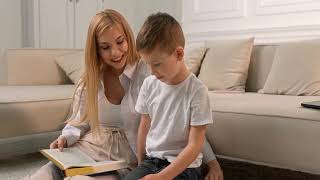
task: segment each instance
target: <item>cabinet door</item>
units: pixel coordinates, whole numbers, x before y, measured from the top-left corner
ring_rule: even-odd
[[[86,39],[87,37],[87,33],[91,18],[99,11],[102,9],[102,0],[75,0],[75,8],[74,35],[74,47],[77,48],[85,48]]]
[[[70,0],[34,0],[34,10],[35,46],[42,48],[73,48],[72,37],[72,27],[71,29],[73,14],[74,2]]]

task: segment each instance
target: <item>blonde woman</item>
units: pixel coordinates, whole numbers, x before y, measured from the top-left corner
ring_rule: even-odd
[[[113,160],[124,159],[128,162],[130,169],[135,167],[137,162],[135,154],[136,142],[140,116],[134,109],[141,85],[143,81],[150,73],[146,64],[140,61],[137,53],[133,34],[129,25],[122,15],[114,10],[107,9],[93,16],[89,27],[85,51],[85,72],[77,87],[74,97],[73,106],[73,112],[62,132],[60,136],[50,144],[50,148],[58,148],[63,151],[63,147],[76,147],[80,149],[97,161],[100,161],[109,159]],[[42,167],[34,174],[26,179],[64,179],[63,173],[52,163],[48,163]],[[207,177],[213,179],[218,174],[222,174],[221,169],[209,145],[204,148],[209,160],[209,172]],[[93,176],[80,176],[72,177],[72,179],[120,179],[126,173],[125,169],[120,171],[105,173]]]

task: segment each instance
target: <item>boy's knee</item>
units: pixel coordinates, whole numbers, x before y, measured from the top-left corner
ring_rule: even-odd
[[[134,170],[127,174],[124,178],[124,180],[137,180],[143,177],[138,171],[137,172],[135,168]]]

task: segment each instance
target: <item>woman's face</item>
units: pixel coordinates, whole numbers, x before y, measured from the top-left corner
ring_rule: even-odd
[[[128,43],[125,35],[123,31],[117,26],[113,25],[105,30],[98,38],[98,52],[100,57],[104,62],[105,63],[110,66],[117,70],[121,70],[125,67],[127,59],[128,45]]]

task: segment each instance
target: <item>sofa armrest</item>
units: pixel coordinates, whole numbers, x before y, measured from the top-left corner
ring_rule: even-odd
[[[10,49],[6,52],[7,74],[7,79],[8,85],[51,85],[68,84],[72,84],[72,83],[59,66],[56,64],[55,59],[56,56],[60,56],[64,54],[77,52],[82,50],[76,49]]]
[[[7,85],[8,81],[6,80],[8,79],[7,74],[7,64],[5,60],[6,58],[6,49],[0,49],[0,86],[5,85]]]

